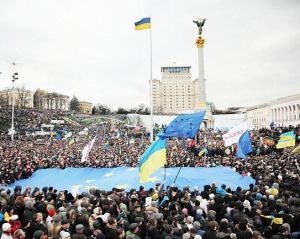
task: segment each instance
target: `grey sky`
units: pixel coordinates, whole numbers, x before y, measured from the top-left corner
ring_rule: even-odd
[[[152,33],[153,77],[161,79],[160,67],[173,65],[182,66],[192,66],[192,79],[198,76],[196,39],[197,35],[197,26],[191,21],[198,18],[207,18],[202,35],[206,40],[204,49],[207,101],[213,101],[219,110],[232,106],[250,106],[267,102],[272,99],[299,93],[300,53],[300,1],[294,0],[259,0],[247,1],[229,0],[225,1],[203,0],[127,0],[92,0],[88,1],[64,0],[41,0],[11,1],[0,0],[0,85],[0,89],[12,85],[11,78],[13,72],[11,59],[19,65],[16,69],[19,73],[18,86],[23,84],[33,92],[38,88],[51,92],[59,92],[70,96],[74,95],[84,101],[109,105],[114,109],[118,107],[133,108],[142,103],[149,106],[150,53],[149,30],[134,31],[134,22],[151,15]]]

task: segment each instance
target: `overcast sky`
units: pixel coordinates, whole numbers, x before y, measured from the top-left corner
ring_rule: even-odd
[[[25,85],[27,89],[34,91],[39,88],[49,92],[57,92],[71,96],[75,95],[79,100],[108,105],[115,110],[119,107],[134,108],[141,104],[150,105],[149,96],[150,62],[150,30],[134,31],[134,23],[142,18],[151,16],[152,28],[152,41],[153,77],[161,79],[160,67],[165,66],[192,66],[192,79],[198,78],[198,62],[195,41],[197,37],[197,26],[191,21],[198,18],[207,18],[202,34],[205,39],[204,55],[207,101],[213,102],[219,110],[232,106],[251,106],[267,102],[273,99],[300,93],[300,0],[253,0],[249,1],[231,0],[118,0],[50,0],[9,0],[0,0],[0,73],[0,89],[12,86],[13,62],[17,65],[16,70],[19,74],[18,86]]]

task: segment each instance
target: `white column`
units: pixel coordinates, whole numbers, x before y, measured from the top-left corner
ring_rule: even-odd
[[[204,69],[204,59],[203,48],[198,48],[198,55],[199,79],[199,89],[200,87],[199,94],[199,104],[206,103],[206,95],[205,86]],[[197,107],[199,107],[198,105]]]

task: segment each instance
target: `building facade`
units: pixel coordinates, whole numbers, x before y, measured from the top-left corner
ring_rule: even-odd
[[[79,112],[83,114],[92,114],[92,103],[87,102],[83,101],[80,101],[79,104]]]
[[[0,103],[1,107],[11,107],[13,102],[13,94],[14,96],[14,107],[17,108],[33,108],[33,100],[34,92],[25,89],[19,88],[15,88],[14,92],[13,93],[12,89],[8,89],[0,91]]]
[[[290,125],[295,126],[299,124],[300,124],[300,94],[296,94],[298,95],[294,95],[285,97],[270,101],[270,109],[271,119],[275,126],[288,126]]]
[[[258,130],[264,128],[269,128],[270,126],[271,121],[270,112],[270,105],[267,103],[259,105],[258,105],[247,108],[247,118],[252,124],[255,130]]]
[[[247,118],[252,122],[255,129],[270,128],[270,125],[273,121],[275,127],[294,126],[300,124],[300,94],[285,97],[272,100],[268,103],[250,107],[247,108]]]
[[[161,67],[162,80],[153,80],[152,83],[153,111],[156,115],[157,113],[172,114],[178,114],[187,111],[194,111],[199,107],[195,103],[200,100],[194,100],[198,97],[199,99],[199,80],[197,79],[193,81],[191,79],[191,66],[177,66],[175,67]]]
[[[41,104],[41,108],[43,109],[52,110],[59,110],[68,111],[69,109],[69,96],[53,92],[54,93],[47,93],[40,95],[39,100],[39,104]]]

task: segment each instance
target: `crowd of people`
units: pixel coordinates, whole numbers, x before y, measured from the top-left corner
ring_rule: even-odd
[[[256,184],[244,189],[239,187],[235,189],[214,183],[206,185],[202,189],[189,187],[179,188],[173,185],[158,184],[149,189],[145,189],[141,186],[139,191],[114,188],[108,192],[99,189],[91,188],[89,193],[72,194],[66,190],[58,192],[54,187],[47,185],[41,189],[15,187],[13,191],[2,189],[0,195],[1,199],[0,216],[2,232],[1,238],[69,238],[75,239],[92,238],[146,239],[158,238],[170,239],[209,238],[299,238],[300,226],[300,187],[298,157],[297,153],[292,153],[292,148],[276,149],[275,145],[263,145],[260,137],[270,136],[275,140],[279,139],[280,134],[293,130],[298,137],[300,126],[280,128],[263,129],[251,132],[253,151],[246,160],[237,160],[235,156],[236,147],[225,147],[222,137],[223,132],[208,130],[200,130],[195,140],[169,139],[167,146],[167,167],[218,167],[229,166],[241,174],[251,176],[256,180]],[[49,168],[86,167],[102,168],[127,166],[134,167],[138,165],[140,157],[151,144],[150,140],[146,133],[129,130],[121,123],[109,122],[100,125],[95,123],[88,126],[79,126],[67,123],[55,126],[50,134],[37,137],[25,133],[41,130],[42,124],[49,124],[51,119],[62,119],[61,113],[54,111],[15,110],[15,138],[12,142],[7,129],[1,133],[0,154],[1,184],[7,186],[19,180],[29,178],[36,170]],[[94,136],[96,139],[88,161],[81,163],[82,151],[85,146]],[[0,119],[10,121],[10,111],[0,110]],[[199,157],[199,153],[203,145],[207,145],[207,152]],[[69,138],[63,139],[67,132],[73,132]]]

